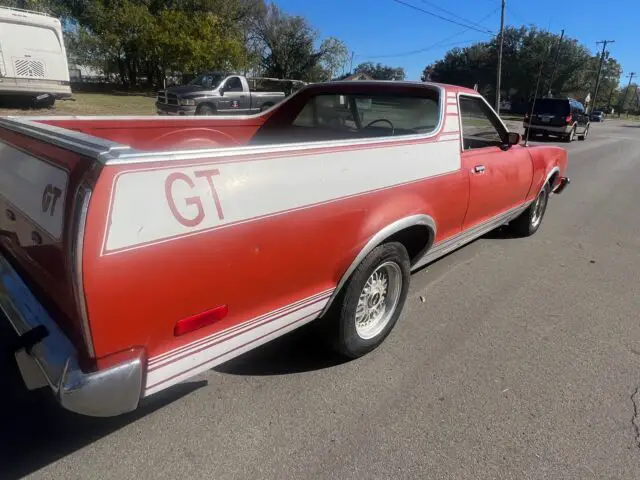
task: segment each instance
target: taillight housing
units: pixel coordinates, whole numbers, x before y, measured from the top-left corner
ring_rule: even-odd
[[[572,119],[572,115],[568,115],[565,120],[566,120],[566,123],[569,124],[571,123]]]

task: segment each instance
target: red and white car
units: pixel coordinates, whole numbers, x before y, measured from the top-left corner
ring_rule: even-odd
[[[28,388],[49,386],[63,407],[86,415],[113,416],[135,409],[140,400],[314,320],[324,323],[328,337],[342,354],[355,358],[377,348],[397,322],[408,292],[411,272],[503,224],[518,235],[531,235],[539,228],[550,194],[560,192],[566,185],[567,151],[553,146],[522,147],[519,134],[510,133],[486,101],[473,90],[440,84],[391,82],[340,82],[307,86],[277,107],[256,116],[203,118],[119,117],[0,118],[0,307],[19,336],[15,355]]]

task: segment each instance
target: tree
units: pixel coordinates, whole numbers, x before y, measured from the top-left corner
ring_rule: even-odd
[[[67,34],[71,56],[107,70],[115,68],[122,82],[133,85],[137,84],[141,75],[146,77],[149,83],[161,84],[167,70],[193,73],[203,70],[216,68],[234,70],[242,67],[247,61],[246,51],[241,29],[249,15],[249,7],[258,7],[259,0],[61,0],[74,24]]]
[[[560,54],[552,85],[549,84],[560,37],[555,34],[532,27],[507,27],[505,31],[503,53],[502,75],[503,97],[509,98],[516,103],[526,103],[533,97],[539,72],[542,64],[542,74],[538,95],[543,95],[550,91],[556,96],[568,95],[583,100],[595,85],[599,56],[591,54],[586,47],[580,44],[577,40],[565,37],[560,45]],[[444,58],[426,67],[422,76],[423,81],[429,80],[472,87],[477,83],[481,93],[490,99],[494,98],[498,52],[497,37],[489,41],[477,43],[465,48],[455,48],[446,53]],[[613,57],[608,57],[603,67],[603,74],[597,102],[606,101],[612,86],[618,83],[620,75],[620,66]]]
[[[370,76],[376,80],[404,80],[406,76],[404,69],[401,67],[393,67],[381,64],[381,63],[374,64],[373,62],[366,62],[360,64],[355,68],[354,73],[365,74]]]
[[[254,27],[260,50],[261,66],[264,74],[269,76],[310,81],[318,81],[330,79],[332,70],[337,69],[339,64],[343,63],[346,56],[346,46],[339,40],[332,38],[326,40],[316,49],[318,34],[304,18],[297,16],[290,16],[281,11],[273,2],[268,7],[263,17],[256,20]]]

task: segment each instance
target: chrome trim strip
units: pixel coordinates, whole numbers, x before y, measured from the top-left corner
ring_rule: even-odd
[[[385,240],[395,234],[407,228],[415,226],[423,226],[428,227],[431,231],[431,238],[428,239],[425,251],[429,249],[431,243],[435,237],[437,231],[434,219],[428,215],[421,214],[407,217],[398,220],[388,225],[376,233],[364,246],[342,276],[330,298],[320,315],[321,316],[327,313],[332,303],[353,272],[368,254]]]
[[[40,140],[100,161],[105,162],[107,158],[117,158],[121,152],[135,152],[129,146],[123,145],[104,139],[79,132],[45,124],[38,123],[25,118],[11,117],[0,117],[0,127]],[[40,117],[43,120],[47,117]]]
[[[557,172],[559,175],[560,171],[559,167],[556,166],[551,169],[551,170],[547,175],[545,181],[542,185],[543,186],[547,184],[552,176],[553,176],[553,174]],[[553,187],[551,184],[550,187]]]
[[[79,364],[77,351],[52,318],[32,294],[26,285],[4,257],[0,254],[0,309],[16,332],[21,335],[41,325],[48,331],[45,338],[33,346],[28,353],[24,348],[16,351],[16,359],[24,376],[39,369],[43,378],[52,390],[58,402],[65,408],[80,414],[103,417],[114,416],[134,410],[137,406],[142,393],[144,373],[146,361],[143,349],[131,349],[120,354],[121,361],[112,367],[93,372],[84,373]],[[25,382],[30,386],[38,386],[31,375]]]
[[[516,217],[530,205],[534,201],[531,200],[518,207],[509,210],[489,220],[436,244],[412,267],[412,272],[442,257],[448,253],[467,244]]]
[[[76,230],[72,234],[73,242],[71,246],[72,274],[72,285],[77,307],[81,322],[82,332],[88,355],[92,358],[96,357],[89,323],[84,290],[83,277],[83,253],[85,229],[89,205],[92,194],[92,190],[82,184],[77,190],[74,203],[74,207],[73,224]]]

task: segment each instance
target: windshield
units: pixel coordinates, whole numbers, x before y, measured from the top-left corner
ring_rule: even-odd
[[[199,76],[192,80],[187,84],[195,86],[200,86],[206,88],[216,88],[225,77],[224,75],[220,74],[214,74],[208,73]]]
[[[548,114],[560,116],[565,116],[570,113],[569,104],[568,100],[554,99],[539,99],[535,101],[534,114]]]

